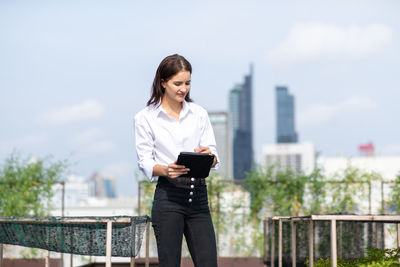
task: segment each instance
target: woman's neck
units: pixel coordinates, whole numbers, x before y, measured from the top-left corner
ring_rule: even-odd
[[[181,102],[176,101],[172,101],[168,99],[165,97],[163,97],[161,101],[162,106],[166,111],[169,116],[176,119],[177,120],[179,119],[180,111],[181,111],[183,107],[183,103]]]

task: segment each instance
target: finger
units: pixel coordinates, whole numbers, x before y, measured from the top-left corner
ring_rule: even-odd
[[[187,168],[183,165],[178,165],[177,163],[177,159],[175,162],[168,165],[168,167],[179,169]]]
[[[168,173],[168,177],[172,178],[176,178],[182,175],[187,174],[186,170],[185,172],[182,172],[172,171]]]
[[[175,173],[184,174],[188,173],[190,170],[191,169],[185,168],[187,169],[184,169],[176,170],[176,168],[173,172]]]
[[[167,166],[170,168],[172,168],[181,169],[186,167],[184,165],[170,164]]]
[[[170,172],[183,173],[190,171],[190,169],[188,168],[179,169],[175,168],[168,168],[169,173]]]
[[[207,147],[200,147],[199,149],[195,149],[195,152],[202,153],[210,151],[209,150],[209,148]]]
[[[179,175],[188,173],[191,170],[188,168],[180,169],[172,168],[168,168],[168,172],[169,176],[171,174],[179,174]]]

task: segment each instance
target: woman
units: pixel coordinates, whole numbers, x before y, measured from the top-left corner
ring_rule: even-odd
[[[157,185],[153,201],[152,216],[152,224],[155,233],[160,267],[169,267],[180,266],[182,239],[184,234],[195,266],[200,267],[212,267],[217,266],[216,244],[214,230],[208,205],[207,190],[205,180],[200,178],[186,177],[179,177],[188,173],[189,169],[176,163],[177,157],[180,152],[187,151],[214,154],[214,161],[211,167],[217,167],[218,157],[214,135],[206,110],[192,102],[190,95],[192,66],[183,56],[175,54],[167,57],[161,62],[157,70],[152,87],[152,93],[146,107],[135,116],[135,134],[139,168],[152,180],[158,177]]]

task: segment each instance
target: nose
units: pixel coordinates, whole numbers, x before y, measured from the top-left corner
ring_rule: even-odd
[[[190,86],[191,85],[185,85],[181,87],[180,90],[181,92],[186,93],[188,90],[189,92]]]

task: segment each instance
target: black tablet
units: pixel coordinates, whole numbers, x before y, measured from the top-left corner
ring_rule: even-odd
[[[178,165],[184,165],[185,167],[190,169],[190,171],[186,174],[179,176],[182,177],[205,178],[209,176],[209,173],[214,160],[214,155],[212,154],[203,153],[189,152],[181,152],[178,157],[177,162]]]

